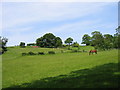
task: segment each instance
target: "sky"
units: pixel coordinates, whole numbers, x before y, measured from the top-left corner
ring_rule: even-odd
[[[33,43],[37,40],[36,39],[42,36],[47,33],[52,33],[56,36],[61,37],[62,41],[64,42],[68,37],[72,37],[75,43],[76,41],[80,44],[81,44],[83,35],[88,33],[91,37],[91,32],[95,31],[99,31],[103,34],[109,34],[113,35],[116,33],[115,30],[117,28],[118,24],[118,2],[4,2],[0,3],[0,4],[0,12],[2,9],[2,13],[0,13],[0,17],[2,21],[2,24],[0,21],[0,29],[3,37],[9,38],[8,39],[7,47],[8,46],[12,46],[19,45],[21,41],[22,42],[29,43]]]

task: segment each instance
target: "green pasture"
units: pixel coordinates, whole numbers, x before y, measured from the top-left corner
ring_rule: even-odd
[[[120,76],[120,72],[118,72],[118,50],[101,51],[96,54],[92,55],[88,55],[88,52],[81,52],[71,53],[70,50],[63,49],[43,48],[33,48],[29,47],[25,48],[14,47],[13,49],[12,47],[7,49],[9,50],[3,55],[2,56],[2,87],[5,88],[33,88],[31,87],[38,88],[57,88],[55,87],[62,88],[82,88],[86,87],[90,88],[109,87],[118,87],[118,76]],[[31,51],[36,53],[42,51],[46,53],[46,55],[42,55],[24,56],[21,55],[22,52],[28,52]],[[88,51],[92,49],[94,47],[88,47],[84,46],[86,47],[81,47],[80,50],[84,50]],[[54,51],[57,53],[53,55],[51,55],[47,54],[48,51]],[[65,52],[61,53],[61,51],[62,50]]]

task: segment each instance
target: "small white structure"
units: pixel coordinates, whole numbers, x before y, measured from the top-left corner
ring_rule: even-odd
[[[80,44],[80,46],[86,46],[86,44]]]

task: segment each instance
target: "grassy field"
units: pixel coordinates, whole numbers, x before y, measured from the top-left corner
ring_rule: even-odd
[[[118,81],[120,74],[120,72],[118,72],[118,50],[101,51],[97,53],[99,54],[93,55],[88,55],[88,52],[82,52],[72,53],[71,54],[69,50],[60,49],[36,48],[29,48],[31,47],[23,48],[16,47],[14,48],[8,48],[8,50],[2,57],[2,79],[3,79],[2,83],[2,87],[5,88],[33,88],[31,87],[38,88],[53,88],[57,87],[62,88],[84,88],[84,87],[89,88],[93,88],[112,87],[118,87]],[[25,56],[20,55],[23,52],[28,52],[31,51],[36,52],[43,51],[47,54],[45,55]],[[84,50],[83,49],[87,51],[93,48],[94,47],[81,47],[80,50]],[[54,51],[57,53],[54,55],[50,55],[46,53],[49,51]],[[64,53],[61,53],[61,50],[64,50]]]

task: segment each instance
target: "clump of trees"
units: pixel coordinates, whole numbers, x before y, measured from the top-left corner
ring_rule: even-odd
[[[106,34],[102,35],[102,33],[98,31],[95,31],[91,33],[92,36],[91,37],[87,34],[85,34],[82,38],[82,44],[90,45],[95,47],[95,49],[97,49],[108,50],[112,48],[117,48],[115,49],[119,48],[120,42],[120,33],[119,35],[120,29],[120,25],[116,30],[116,34],[113,35],[115,36],[109,35],[111,34]]]
[[[79,43],[75,42],[72,44],[72,47],[79,47],[80,46]]]
[[[9,40],[5,37],[1,37],[0,35],[0,46],[1,50],[0,48],[0,54],[2,54],[7,51],[7,49],[6,45],[8,41]]]
[[[97,49],[108,50],[114,48],[118,49],[120,46],[119,47],[120,43],[120,26],[118,26],[117,30],[116,28],[116,33],[114,35],[106,34],[103,35],[101,32],[97,31],[92,32],[91,35],[91,36],[87,34],[83,35],[82,40],[82,44],[86,44],[88,46],[94,46],[96,50]],[[26,45],[29,46],[37,46],[47,48],[53,48],[64,47],[68,47],[69,50],[71,50],[70,47],[78,47],[78,51],[80,48],[80,47],[79,43],[75,42],[73,42],[73,38],[69,37],[63,42],[65,43],[64,45],[60,37],[56,37],[54,34],[50,33],[47,33],[41,37],[36,39],[36,43],[30,43]],[[25,47],[25,43],[23,42],[21,42],[20,45],[20,47]]]
[[[41,47],[50,48],[55,48],[63,46],[62,45],[62,41],[60,37],[57,37],[51,33],[46,33],[45,35],[41,37],[36,40],[36,45]]]

